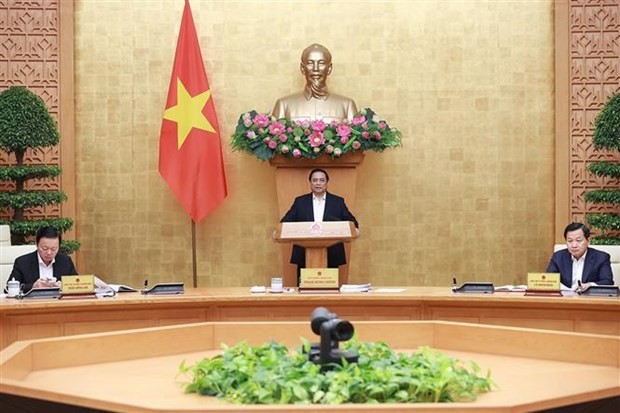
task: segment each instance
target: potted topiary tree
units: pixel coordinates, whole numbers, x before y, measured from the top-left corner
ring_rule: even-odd
[[[604,161],[598,161],[589,165],[587,169],[596,176],[610,178],[610,188],[588,191],[585,195],[585,200],[590,203],[610,205],[613,212],[607,213],[588,214],[586,218],[589,224],[594,228],[600,230],[600,234],[592,238],[592,244],[620,245],[620,189],[618,183],[620,179],[620,162]],[[593,139],[595,150],[606,150],[620,152],[620,93],[615,93],[603,107],[595,121]]]
[[[0,149],[15,156],[16,165],[0,167],[0,181],[14,182],[14,191],[0,191],[0,210],[13,211],[12,220],[0,220],[0,224],[7,224],[11,227],[12,245],[25,244],[42,226],[53,226],[63,233],[73,226],[73,219],[60,217],[40,219],[26,219],[25,210],[29,208],[58,204],[66,200],[66,195],[61,191],[25,190],[25,182],[34,179],[54,178],[61,174],[61,167],[46,165],[24,165],[26,150],[55,146],[59,141],[60,137],[56,122],[51,116],[42,99],[24,87],[11,87],[0,93]],[[71,253],[79,248],[79,242],[63,240],[61,250],[66,253]]]

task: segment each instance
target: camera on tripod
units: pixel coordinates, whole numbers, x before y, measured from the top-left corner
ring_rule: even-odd
[[[320,364],[324,370],[329,368],[329,364],[342,364],[342,360],[349,362],[357,362],[358,358],[357,352],[339,349],[339,342],[343,342],[352,338],[354,333],[354,326],[348,321],[339,319],[337,315],[322,307],[318,307],[312,312],[311,321],[311,328],[314,333],[320,336],[320,343],[312,343],[308,354],[309,360],[316,364]]]

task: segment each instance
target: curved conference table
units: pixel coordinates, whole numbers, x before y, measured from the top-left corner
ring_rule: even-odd
[[[12,298],[0,298],[1,349],[18,340],[63,336],[212,321],[306,321],[315,307],[324,306],[344,319],[377,321],[384,320],[442,320],[620,336],[620,298],[598,298],[569,294],[562,297],[531,297],[517,292],[486,294],[455,294],[447,287],[388,287],[403,290],[398,292],[382,292],[384,288],[376,287],[369,293],[329,294],[301,294],[294,292],[277,294],[263,293],[251,294],[248,287],[233,288],[209,288],[187,289],[184,295],[143,295],[139,293],[121,293],[112,298],[57,300],[19,300]]]

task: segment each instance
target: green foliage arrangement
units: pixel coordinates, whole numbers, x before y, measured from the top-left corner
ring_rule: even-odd
[[[344,344],[345,348],[357,350],[359,357],[358,362],[336,366],[331,370],[322,371],[320,366],[309,361],[306,353],[292,352],[285,346],[274,342],[261,346],[249,346],[245,342],[232,347],[223,346],[223,353],[210,359],[204,359],[193,365],[181,364],[180,371],[192,380],[184,386],[186,392],[221,398],[229,402],[243,404],[331,404],[354,403],[408,403],[474,401],[479,394],[487,392],[494,386],[489,373],[484,376],[479,375],[480,369],[475,363],[471,363],[471,372],[460,362],[430,348],[423,348],[410,355],[393,352],[386,343],[366,343],[353,340]],[[304,348],[309,349],[310,342],[304,342]]]
[[[600,230],[601,234],[592,238],[592,243],[600,245],[620,245],[620,162],[599,161],[588,165],[588,171],[599,177],[608,177],[617,184],[611,189],[601,189],[586,192],[585,199],[588,203],[609,205],[617,212],[606,214],[590,214],[585,217],[591,226]],[[606,103],[597,117],[594,124],[593,143],[596,150],[604,150],[620,152],[620,93],[616,93]]]
[[[307,121],[294,121],[287,119],[277,119],[270,115],[259,113],[255,110],[241,114],[235,132],[231,138],[231,145],[233,149],[251,154],[262,160],[269,160],[278,154],[290,158],[303,158],[314,159],[324,154],[334,159],[350,152],[371,150],[379,152],[392,147],[401,146],[401,133],[396,128],[392,128],[373,111],[368,108],[361,110],[351,121],[325,123],[321,120]]]
[[[12,210],[13,214],[11,220],[0,220],[0,224],[8,224],[11,228],[12,243],[16,245],[24,244],[28,238],[33,236],[40,227],[50,225],[62,232],[69,230],[74,222],[67,218],[51,218],[39,220],[26,220],[24,210],[30,208],[58,204],[65,201],[68,197],[61,191],[28,191],[24,189],[27,181],[33,179],[55,178],[61,175],[61,167],[45,165],[24,165],[25,154],[27,150],[48,147],[58,144],[60,137],[56,123],[49,113],[42,99],[24,87],[11,87],[0,93],[0,149],[7,153],[15,155],[16,165],[0,168],[0,181],[14,182],[15,187],[14,191],[0,193],[0,210]],[[62,241],[61,250],[67,254],[79,249],[78,241]]]

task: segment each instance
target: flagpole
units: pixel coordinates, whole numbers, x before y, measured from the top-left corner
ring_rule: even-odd
[[[191,223],[192,241],[192,259],[193,281],[193,287],[197,289],[197,271],[196,248],[196,237],[195,222],[191,219],[190,218]]]

